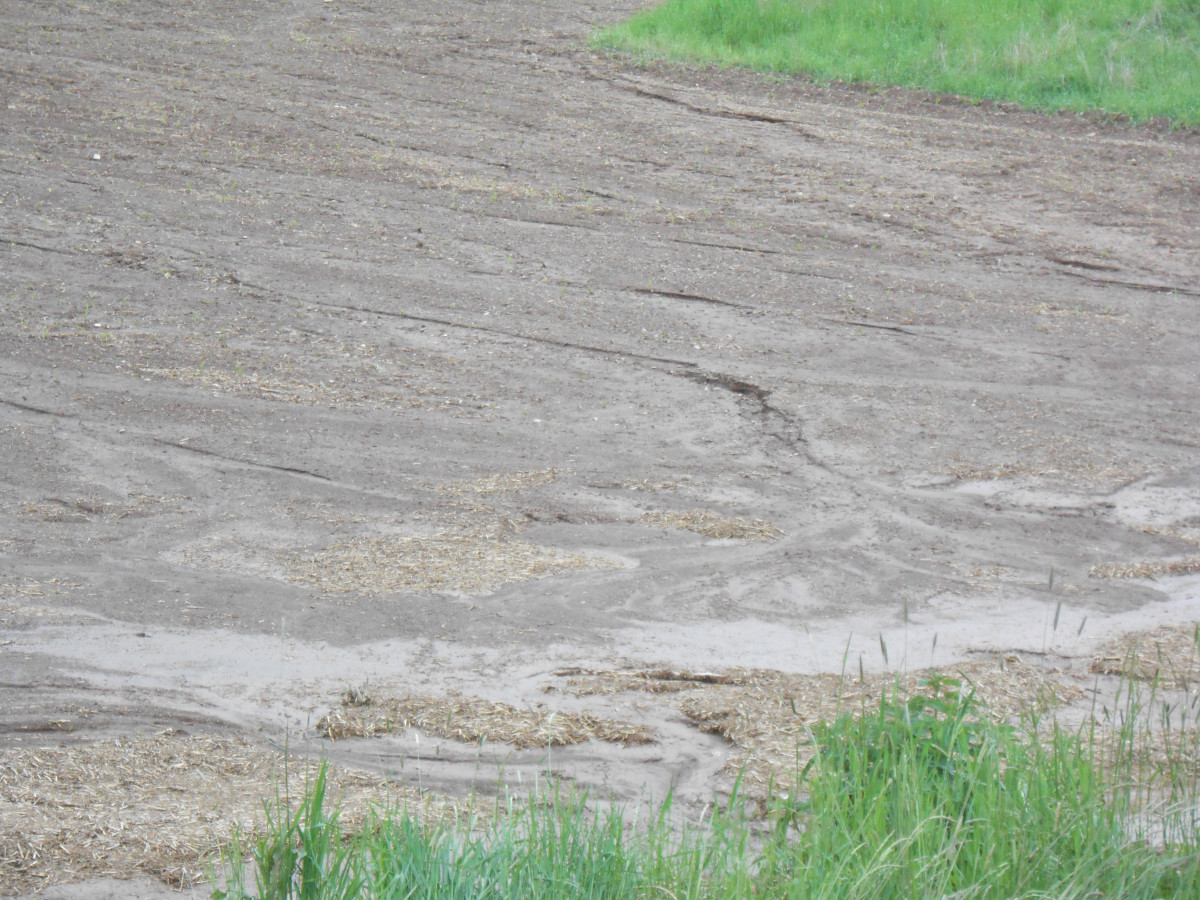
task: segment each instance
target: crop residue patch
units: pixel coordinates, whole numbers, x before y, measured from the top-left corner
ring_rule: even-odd
[[[985,713],[999,721],[1031,709],[1046,709],[1083,697],[1082,689],[1063,680],[1060,674],[1024,662],[1013,654],[995,659],[964,664],[943,675],[932,669],[857,677],[829,674],[807,675],[768,670],[735,669],[711,672],[666,669],[610,671],[564,670],[554,674],[567,679],[561,690],[576,695],[609,694],[627,691],[680,694],[679,709],[700,731],[721,735],[737,749],[723,767],[728,774],[740,776],[744,788],[763,793],[770,784],[783,785],[813,753],[810,728],[820,721],[833,719],[840,713],[872,708],[886,691],[906,697],[925,690],[924,682],[951,674],[962,684],[962,692],[975,691]]]
[[[625,745],[648,743],[654,739],[646,726],[600,718],[586,713],[567,713],[555,711],[520,709],[507,704],[453,694],[445,697],[423,696],[383,697],[375,698],[348,691],[341,705],[319,721],[317,728],[323,734],[333,740],[395,733],[411,727],[439,737],[473,743],[484,741],[506,743],[518,748],[561,746],[598,740]]]
[[[723,516],[704,510],[694,510],[686,512],[649,512],[642,514],[641,519],[643,523],[655,526],[696,532],[711,538],[756,541],[772,540],[782,535],[783,531],[769,521]]]
[[[1200,624],[1187,624],[1175,626],[1164,626],[1150,632],[1125,634],[1107,644],[1091,663],[1091,671],[1095,673],[1130,677],[1146,681],[1158,681],[1165,686],[1183,689],[1200,681]]]
[[[359,538],[335,544],[310,556],[293,556],[286,559],[290,580],[311,585],[322,591],[380,593],[403,591],[422,593],[442,590],[472,593],[488,590],[500,584],[519,582],[568,571],[619,566],[609,559],[588,557],[522,541],[508,540],[484,529],[463,532],[441,532],[432,536]]]
[[[52,884],[102,877],[127,879],[139,874],[154,877],[180,889],[206,879],[212,856],[236,834],[253,835],[264,826],[263,797],[286,796],[284,756],[245,739],[188,735],[168,730],[157,735],[51,747],[12,747],[0,750],[0,881],[7,890],[38,891]],[[416,792],[385,781],[384,777],[332,768],[328,775],[331,791],[341,798],[344,823],[362,822],[369,807],[403,802],[408,810],[422,818],[431,811]],[[315,774],[315,762],[291,761],[287,774],[297,801],[308,778]]]

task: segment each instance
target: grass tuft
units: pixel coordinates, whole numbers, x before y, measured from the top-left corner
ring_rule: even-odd
[[[818,79],[883,84],[1018,104],[1036,110],[1097,111],[1142,122],[1164,116],[1177,126],[1200,126],[1200,2],[1193,0],[828,0],[671,0],[597,34],[597,46],[652,56],[794,74],[804,73]]]

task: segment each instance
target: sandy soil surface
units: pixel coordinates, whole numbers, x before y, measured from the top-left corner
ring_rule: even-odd
[[[572,689],[567,670],[877,672],[1017,658],[1086,682],[1090,660],[1114,635],[1199,619],[1200,139],[928,97],[685,67],[636,65],[589,50],[588,34],[644,5],[626,0],[481,3],[458,0],[246,0],[0,3],[0,748],[11,766],[25,753],[165,734],[253,739],[375,771],[432,794],[522,787],[546,769],[629,801],[676,791],[701,803],[724,781],[731,744],[697,728],[672,694]],[[429,737],[429,729],[330,742],[317,726],[350,689],[362,696],[455,697],[547,715],[580,713],[650,731],[653,741],[520,749],[498,741]],[[0,894],[98,873],[34,871],[11,852]],[[89,896],[149,896],[157,882],[91,882]],[[10,791],[0,813],[19,823],[25,801]]]

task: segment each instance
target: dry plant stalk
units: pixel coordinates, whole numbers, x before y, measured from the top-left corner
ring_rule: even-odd
[[[439,737],[473,743],[485,741],[507,743],[519,748],[561,746],[597,740],[624,745],[647,743],[653,740],[650,730],[643,726],[582,714],[518,709],[506,704],[458,695],[445,697],[417,696],[370,698],[348,694],[341,708],[333,710],[318,723],[318,731],[333,740],[396,733],[411,727]]]
[[[687,512],[648,512],[641,515],[641,522],[661,527],[692,531],[716,539],[731,539],[753,541],[763,541],[777,539],[784,532],[772,523],[763,520],[721,516],[704,510],[695,510]]]

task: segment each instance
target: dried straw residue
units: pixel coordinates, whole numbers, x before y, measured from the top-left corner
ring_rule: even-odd
[[[1095,462],[1084,458],[1086,451],[1076,446],[1055,448],[1059,453],[1048,454],[1048,458],[1042,461],[1024,461],[989,463],[977,463],[960,460],[958,465],[949,467],[948,472],[958,479],[965,481],[990,481],[1014,478],[1047,479],[1094,484],[1116,481],[1127,481],[1137,474],[1123,466],[1112,461]]]
[[[370,385],[348,373],[342,373],[343,384],[330,379],[317,382],[307,382],[288,377],[204,367],[191,368],[144,368],[141,372],[190,386],[255,399],[303,405],[337,404],[344,405],[363,403],[378,408],[404,407],[415,408],[425,405],[423,396],[441,392],[403,383],[401,391],[386,390],[378,379]]]
[[[63,594],[70,590],[82,587],[81,583],[66,582],[58,578],[51,578],[44,581],[28,579],[20,582],[0,583],[0,598],[19,596],[30,597],[40,597]]]
[[[543,688],[547,692],[558,690],[577,696],[582,695],[615,694],[630,691],[638,691],[648,693],[676,693],[713,684],[742,684],[742,677],[736,674],[692,672],[685,670],[661,669],[622,671],[571,668],[554,672],[556,676],[566,678],[566,688],[550,687]]]
[[[462,532],[442,532],[433,536],[362,538],[336,544],[310,557],[287,557],[291,581],[309,584],[323,591],[379,593],[396,591],[425,592],[444,590],[476,592],[490,589],[499,584],[528,580],[565,571],[618,566],[612,560],[591,558],[519,541],[509,541],[484,529]]]
[[[82,587],[81,583],[70,583],[57,578],[52,578],[45,581],[28,579],[18,582],[0,583],[0,627],[26,627],[35,621],[39,624],[45,624],[52,618],[68,621],[87,615],[79,610],[65,608],[61,609],[43,605],[27,605],[28,601],[18,605],[11,602],[9,598],[46,598],[66,595],[69,591]],[[11,641],[0,640],[0,648]]]
[[[712,538],[757,541],[771,540],[780,536],[783,532],[772,523],[763,520],[721,516],[704,510],[694,510],[689,512],[646,512],[641,517],[641,522],[661,527],[693,531]]]
[[[482,494],[513,493],[532,487],[552,483],[563,473],[554,467],[541,470],[513,472],[513,473],[482,476],[469,480],[440,485],[435,488],[439,492],[453,495],[468,494]]]
[[[1138,530],[1142,533],[1166,536],[1194,544],[1200,544],[1200,529],[1192,527],[1170,526],[1155,526],[1147,525]]]
[[[21,518],[53,522],[86,522],[98,517],[116,520],[133,517],[147,517],[161,511],[158,507],[169,504],[178,508],[178,503],[189,498],[178,496],[157,497],[148,495],[135,494],[129,496],[126,502],[122,503],[83,498],[71,500],[53,498],[39,502],[22,502],[19,506]]]
[[[674,490],[680,487],[682,483],[687,481],[687,475],[680,481],[653,481],[649,479],[627,479],[611,482],[598,482],[590,483],[589,487],[605,489],[617,489],[638,492],[656,492]]]
[[[304,382],[289,378],[267,377],[258,374],[204,367],[190,368],[142,368],[141,372],[191,386],[207,388],[218,392],[235,394],[295,404],[308,404],[329,403],[339,399],[339,392],[332,384]]]
[[[1099,757],[1110,771],[1121,771],[1127,768],[1127,778],[1147,792],[1147,796],[1162,795],[1164,788],[1169,795],[1172,780],[1184,775],[1200,776],[1200,731],[1194,726],[1164,728],[1154,721],[1146,721],[1144,726],[1132,731],[1109,719],[1096,722],[1097,727],[1091,732]]]
[[[954,467],[950,470],[952,475],[959,480],[970,481],[998,480],[1019,475],[1036,475],[1042,473],[1026,465],[1003,463],[982,466],[974,465],[962,465]]]
[[[1149,633],[1128,633],[1109,643],[1093,661],[1090,668],[1092,672],[1160,682],[1165,686],[1185,689],[1200,682],[1200,623],[1175,626],[1164,626]]]
[[[611,692],[617,690],[686,691],[679,708],[702,731],[718,734],[732,742],[739,751],[726,762],[726,772],[741,773],[745,785],[762,789],[771,781],[783,784],[812,753],[807,744],[813,724],[878,703],[883,693],[898,688],[902,697],[916,692],[933,670],[914,671],[902,677],[893,674],[871,675],[861,679],[834,675],[800,675],[768,670],[735,670],[719,673],[697,673],[662,669],[637,672],[596,672],[564,671],[573,692]],[[947,674],[965,681],[963,689],[973,688],[991,716],[1001,720],[1032,708],[1053,706],[1082,696],[1080,688],[1062,683],[1054,674],[1024,663],[1017,656],[1008,656],[989,663],[968,663]]]
[[[396,733],[410,727],[441,737],[470,743],[501,742],[522,748],[568,745],[597,740],[626,745],[646,743],[654,740],[646,727],[583,714],[518,709],[506,704],[457,695],[441,696],[368,697],[347,694],[342,706],[320,720],[318,730],[333,740]]]
[[[0,893],[38,891],[50,885],[99,877],[130,878],[142,873],[180,888],[206,878],[210,858],[237,832],[248,836],[263,826],[263,801],[285,794],[283,756],[243,739],[191,736],[168,731],[158,735],[67,746],[0,749]],[[330,796],[343,798],[344,820],[350,826],[362,821],[369,806],[404,804],[415,809],[419,794],[386,784],[381,777],[330,769]],[[311,761],[292,761],[289,774],[294,801],[302,794],[306,780],[314,775]]]
[[[463,193],[475,193],[529,200],[547,196],[545,192],[529,184],[477,174],[465,175],[455,174],[437,183],[439,189]]]
[[[1200,571],[1200,556],[1168,562],[1147,562],[1131,564],[1111,563],[1094,566],[1089,571],[1089,576],[1107,579],[1154,579],[1161,576],[1171,576],[1192,574]]]

